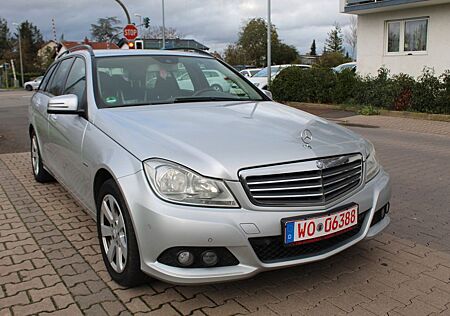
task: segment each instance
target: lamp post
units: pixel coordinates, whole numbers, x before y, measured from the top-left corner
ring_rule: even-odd
[[[126,7],[121,0],[115,0],[122,8],[124,11],[126,15],[128,24],[131,24],[131,19],[128,11]]]
[[[267,3],[268,9],[268,13],[267,24],[268,22],[267,31],[267,65],[268,69],[267,73],[268,77],[268,83],[267,87],[269,88],[271,83],[271,0],[268,0],[268,5]]]
[[[134,13],[134,16],[139,18],[139,37],[142,37],[142,15],[138,13]]]
[[[23,65],[22,51],[21,42],[21,34],[20,25],[17,23],[13,23],[13,25],[17,26],[17,27],[19,34],[19,52],[20,60],[21,78],[21,84],[23,88],[24,82]]]
[[[165,2],[166,1],[162,0],[162,29],[163,27],[162,36],[162,49],[165,49],[166,45],[166,41],[165,34],[166,36],[165,23]]]

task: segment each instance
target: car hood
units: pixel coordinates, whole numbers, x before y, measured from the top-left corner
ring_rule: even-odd
[[[94,124],[141,161],[151,158],[161,158],[176,162],[192,169],[206,176],[230,180],[238,180],[238,174],[240,169],[271,164],[275,164],[350,153],[365,152],[365,140],[351,131],[302,111],[273,102],[209,102],[207,103],[193,103],[101,109],[96,114]],[[301,133],[308,128],[312,133],[312,141],[309,148],[302,142]]]
[[[255,85],[257,84],[258,87],[261,88],[266,85],[267,85],[267,77],[251,77],[247,79]]]

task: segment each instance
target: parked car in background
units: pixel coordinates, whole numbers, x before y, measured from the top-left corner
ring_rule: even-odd
[[[350,63],[345,63],[337,66],[333,68],[332,68],[334,72],[339,73],[340,73],[345,70],[350,70],[354,72],[356,72],[357,68],[357,63],[355,62],[348,62]]]
[[[24,88],[28,91],[36,90],[39,86],[43,78],[43,76],[40,76],[36,78],[35,79],[24,83]]]
[[[263,90],[267,90],[268,80],[267,78],[268,74],[268,68],[266,67],[250,78],[249,79],[255,86]],[[296,64],[286,64],[282,65],[276,65],[271,67],[271,77],[273,81],[277,75],[284,69],[290,67],[298,67],[306,69],[310,69],[311,67],[310,65]]]
[[[217,91],[222,92],[229,92],[231,87],[231,83],[226,80],[228,79],[219,72],[215,70],[202,70],[211,88]],[[179,84],[180,89],[190,90],[194,90],[193,84],[190,77],[189,73],[186,72],[181,76],[177,78],[178,86]]]
[[[252,77],[260,71],[261,71],[261,68],[248,68],[250,69],[245,69],[241,71],[239,72],[246,77]]]
[[[323,260],[383,231],[389,224],[390,177],[377,161],[374,146],[359,135],[337,124],[271,100],[266,93],[252,85],[231,67],[204,53],[155,50],[93,50],[88,47],[61,55],[48,69],[38,91],[31,98],[28,133],[31,139],[31,169],[38,183],[57,179],[96,220],[99,245],[105,266],[113,280],[124,286],[133,286],[146,281],[145,274],[176,284],[197,284],[228,281],[252,277],[260,272]],[[229,92],[214,90],[206,70],[219,73],[236,87]],[[186,75],[186,89],[176,83],[183,71]]]

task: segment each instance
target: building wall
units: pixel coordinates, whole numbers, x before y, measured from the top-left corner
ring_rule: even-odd
[[[358,54],[358,72],[362,74],[376,74],[378,69],[383,66],[391,70],[391,74],[406,73],[416,77],[421,74],[424,67],[431,67],[435,69],[436,74],[442,74],[445,70],[450,69],[450,4],[440,4],[442,5],[429,6],[417,8],[360,15],[358,17],[358,42],[357,46]],[[427,53],[420,55],[403,55],[397,56],[387,55],[385,47],[386,37],[385,22],[388,20],[416,18],[418,17],[429,17]]]

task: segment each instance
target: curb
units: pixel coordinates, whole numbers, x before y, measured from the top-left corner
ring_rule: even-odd
[[[417,119],[424,120],[437,121],[450,122],[450,115],[440,114],[433,114],[417,112],[398,111],[394,111],[386,110],[381,109],[379,116],[397,117],[404,118]],[[325,109],[345,111],[352,112],[357,112],[357,107],[353,106],[344,105],[322,104],[313,103],[291,102],[284,103],[289,106],[297,108],[316,109]]]

